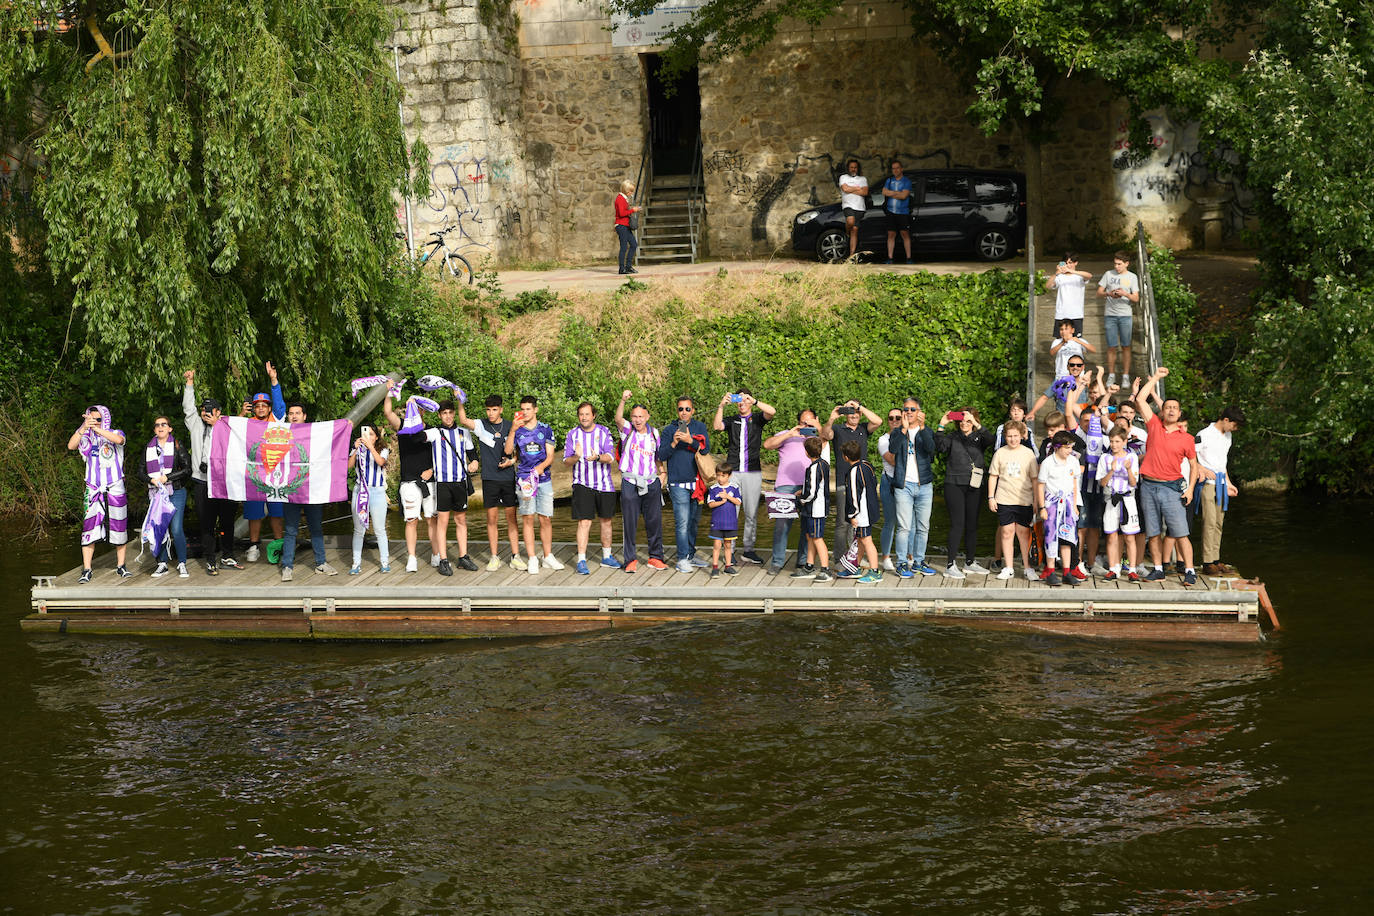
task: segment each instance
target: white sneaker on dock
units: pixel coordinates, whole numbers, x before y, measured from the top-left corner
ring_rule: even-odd
[[[500,569],[501,563],[498,556],[492,555],[486,567],[487,572],[494,572]]]
[[[535,575],[539,572],[539,562],[538,558],[534,556],[530,556],[527,563],[528,574]]]
[[[513,555],[509,563],[510,568],[517,570],[523,571],[527,569],[527,564],[524,559],[517,555]]]
[[[991,571],[975,561],[975,562],[965,564],[964,571],[967,573],[979,575],[989,575]]]
[[[882,558],[881,567],[884,571],[895,572],[896,568],[890,556]]]
[[[418,571],[418,564],[417,559],[414,555],[410,555],[407,560],[406,567],[406,572],[413,573]]]
[[[250,545],[246,553],[246,560],[249,562],[257,562],[260,558],[261,553],[258,545]]]
[[[1001,571],[997,574],[996,578],[1000,580],[1011,580],[1014,576],[1014,571],[1012,566],[1008,565],[1002,567]]]
[[[547,568],[555,570],[561,570],[565,569],[565,565],[552,554],[546,554],[543,560],[543,565]]]

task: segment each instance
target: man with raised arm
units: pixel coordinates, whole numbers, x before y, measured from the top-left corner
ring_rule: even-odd
[[[851,399],[834,407],[820,432],[820,439],[834,442],[837,456],[835,481],[836,525],[835,530],[834,555],[837,559],[846,555],[852,540],[852,526],[846,513],[845,490],[850,474],[851,464],[843,457],[843,445],[849,441],[859,442],[863,456],[868,454],[870,435],[883,424],[880,417],[855,399]],[[842,417],[844,421],[836,425],[836,421]]]
[[[499,395],[489,395],[484,402],[485,417],[481,419],[469,418],[462,403],[458,407],[459,422],[472,431],[478,440],[483,500],[486,509],[488,538],[491,556],[487,565],[487,571],[496,571],[500,566],[499,550],[500,544],[499,516],[504,508],[511,551],[510,568],[524,571],[528,566],[521,558],[516,517],[515,458],[506,451],[506,440],[511,428],[511,422],[503,418],[503,398]]]
[[[733,481],[739,488],[742,494],[740,546],[742,561],[762,566],[762,560],[755,551],[757,528],[757,512],[762,490],[762,470],[760,462],[764,427],[774,416],[776,411],[772,406],[756,400],[747,388],[742,387],[722,397],[712,422],[712,429],[727,432],[727,462],[734,467]],[[735,414],[727,420],[724,415],[728,404],[736,408]]]
[[[407,399],[405,420],[396,414],[390,392],[382,402],[384,417],[396,433],[400,470],[398,495],[403,513],[407,551],[406,571],[413,574],[419,570],[416,553],[419,520],[426,519],[427,529],[432,541],[435,533],[436,494],[433,488],[433,456],[427,431],[420,420],[418,407],[414,405],[414,397]]]
[[[192,469],[192,489],[199,521],[202,559],[209,574],[214,575],[219,565],[229,568],[242,568],[234,557],[234,528],[238,504],[234,500],[210,498],[208,485],[212,430],[223,416],[222,405],[216,399],[205,397],[197,404],[194,386],[195,369],[183,372],[184,384],[182,403],[185,426],[188,431]]]
[[[477,566],[468,554],[467,515],[469,458],[472,442],[469,432],[456,422],[456,405],[451,399],[439,402],[439,426],[430,429],[436,496],[436,518],[433,529],[432,556],[438,559],[432,562],[443,576],[452,576],[452,566],[447,555],[447,535],[450,518],[453,519],[458,550],[457,566],[468,571],[477,571]]]
[[[611,568],[620,568],[612,553],[612,521],[615,510],[615,493],[611,470],[616,461],[615,448],[609,430],[596,422],[596,410],[590,402],[584,401],[577,408],[578,425],[566,435],[563,463],[573,468],[571,511],[573,519],[577,522],[576,541],[578,550],[576,572],[582,575],[591,574],[586,559],[592,521],[599,520],[602,552],[601,565]]]
[[[244,502],[243,507],[244,518],[249,524],[249,545],[246,556],[247,561],[255,562],[261,557],[260,540],[261,525],[264,518],[270,518],[274,536],[279,539],[283,537],[284,504],[278,501],[268,502],[259,500]],[[278,380],[277,372],[271,361],[267,361],[264,367],[270,381],[270,393],[256,393],[251,401],[244,402],[240,415],[264,421],[272,419],[285,420],[287,410]],[[207,572],[215,576],[218,570],[210,568],[207,558]]]
[[[1181,406],[1176,398],[1165,398],[1157,416],[1149,402],[1160,380],[1168,376],[1169,369],[1159,366],[1140,390],[1137,400],[1140,414],[1146,421],[1147,442],[1145,454],[1140,466],[1139,489],[1140,508],[1154,568],[1145,578],[1148,582],[1166,579],[1163,563],[1176,546],[1185,564],[1184,584],[1191,585],[1197,582],[1185,508],[1191,502],[1199,468],[1194,439],[1181,419]],[[1189,473],[1186,479],[1181,469],[1184,457],[1189,461]]]
[[[657,458],[661,437],[659,431],[650,425],[648,408],[641,404],[633,405],[628,423],[625,417],[625,406],[633,394],[630,390],[624,390],[615,413],[614,422],[622,437],[620,468],[622,474],[621,499],[623,521],[624,569],[625,573],[636,573],[638,568],[636,543],[638,522],[641,512],[644,517],[649,554],[647,565],[654,569],[666,569],[662,535],[662,491],[666,473],[662,463]]]

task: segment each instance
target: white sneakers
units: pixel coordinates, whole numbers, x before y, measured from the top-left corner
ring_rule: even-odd
[[[546,554],[543,560],[543,565],[547,568],[555,570],[561,570],[565,569],[565,565],[552,554]]]
[[[1024,571],[1024,577],[1029,581],[1033,582],[1038,580],[1038,576],[1033,569],[1027,567]]]
[[[246,560],[249,562],[256,562],[260,559],[261,553],[258,545],[250,545],[246,554]]]
[[[964,568],[964,572],[979,575],[989,575],[991,571],[975,561],[975,562],[965,564]]]
[[[1014,571],[1012,567],[1008,565],[1003,567],[996,577],[998,580],[1008,580],[1014,578]]]
[[[493,554],[490,559],[486,567],[487,572],[493,572],[499,570],[501,563],[498,556]]]
[[[947,568],[943,575],[947,578],[961,580],[966,578],[965,573],[958,568],[957,564],[952,563]]]
[[[539,562],[538,558],[534,556],[530,556],[527,563],[528,574],[534,575],[539,572]]]
[[[436,554],[432,554],[431,559],[431,564],[432,568],[439,568],[440,563],[443,558]]]
[[[677,572],[684,573],[689,573],[693,572],[694,568],[690,559],[683,558],[677,561],[675,568]]]
[[[418,571],[418,564],[417,559],[414,555],[410,555],[407,560],[406,567],[406,572],[413,573]]]
[[[881,562],[881,567],[884,571],[895,572],[896,568],[891,558],[889,557],[884,557]]]
[[[517,555],[513,555],[509,562],[510,568],[521,571],[526,570],[527,565],[524,559]]]

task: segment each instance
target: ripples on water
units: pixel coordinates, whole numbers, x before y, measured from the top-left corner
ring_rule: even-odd
[[[0,907],[7,912],[688,913],[1118,912],[1143,913],[1239,906],[1246,911],[1333,912],[1370,889],[1356,850],[1369,848],[1352,812],[1369,809],[1368,741],[1342,712],[1291,694],[1312,682],[1345,703],[1368,695],[1307,674],[1295,682],[1286,645],[1236,648],[1114,645],[908,620],[777,615],[772,618],[654,628],[583,639],[420,646],[334,646],[6,636],[10,666]],[[1313,754],[1312,716],[1337,728],[1345,745]]]

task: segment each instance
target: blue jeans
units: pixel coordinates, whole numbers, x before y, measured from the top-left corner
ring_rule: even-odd
[[[695,554],[697,532],[701,511],[701,503],[691,498],[695,483],[684,485],[669,483],[669,491],[675,526],[675,541],[678,560],[691,558]]]
[[[638,244],[633,231],[627,226],[616,224],[616,231],[619,238],[619,272],[624,273],[633,267],[635,254]]]
[[[896,526],[896,518],[895,499],[892,486],[892,477],[884,474],[880,476],[879,485],[879,491],[883,521],[880,540],[880,556],[891,556]]]
[[[774,520],[774,526],[771,565],[780,569],[786,562],[790,530],[795,520],[778,518]],[[794,485],[776,485],[773,491],[779,493],[798,493],[802,487]],[[799,552],[798,563],[805,563],[805,549],[800,538],[798,548]]]
[[[389,565],[389,542],[386,530],[387,499],[386,487],[368,487],[369,510],[369,519],[377,540],[381,565]],[[355,510],[352,514],[353,525],[352,548],[352,561],[354,567],[360,565],[362,550],[365,538],[365,528]],[[352,509],[356,504],[356,497],[348,503]]]
[[[283,568],[292,568],[294,563],[300,518],[303,512],[307,521],[316,567],[324,564],[326,559],[322,527],[324,506],[320,504],[306,504],[286,503],[284,511],[284,539],[282,553],[279,566]]]
[[[924,564],[928,537],[930,515],[933,497],[933,484],[927,483],[919,485],[909,479],[903,487],[894,489],[894,496],[896,520],[896,536],[895,540],[896,562],[906,562],[906,556],[911,555],[913,565]]]
[[[178,563],[183,563],[186,559],[186,543],[184,531],[184,517],[188,494],[188,489],[173,489],[171,496],[171,501],[175,509],[168,531],[172,539],[174,552]],[[155,553],[155,559],[166,562],[165,541]]]

